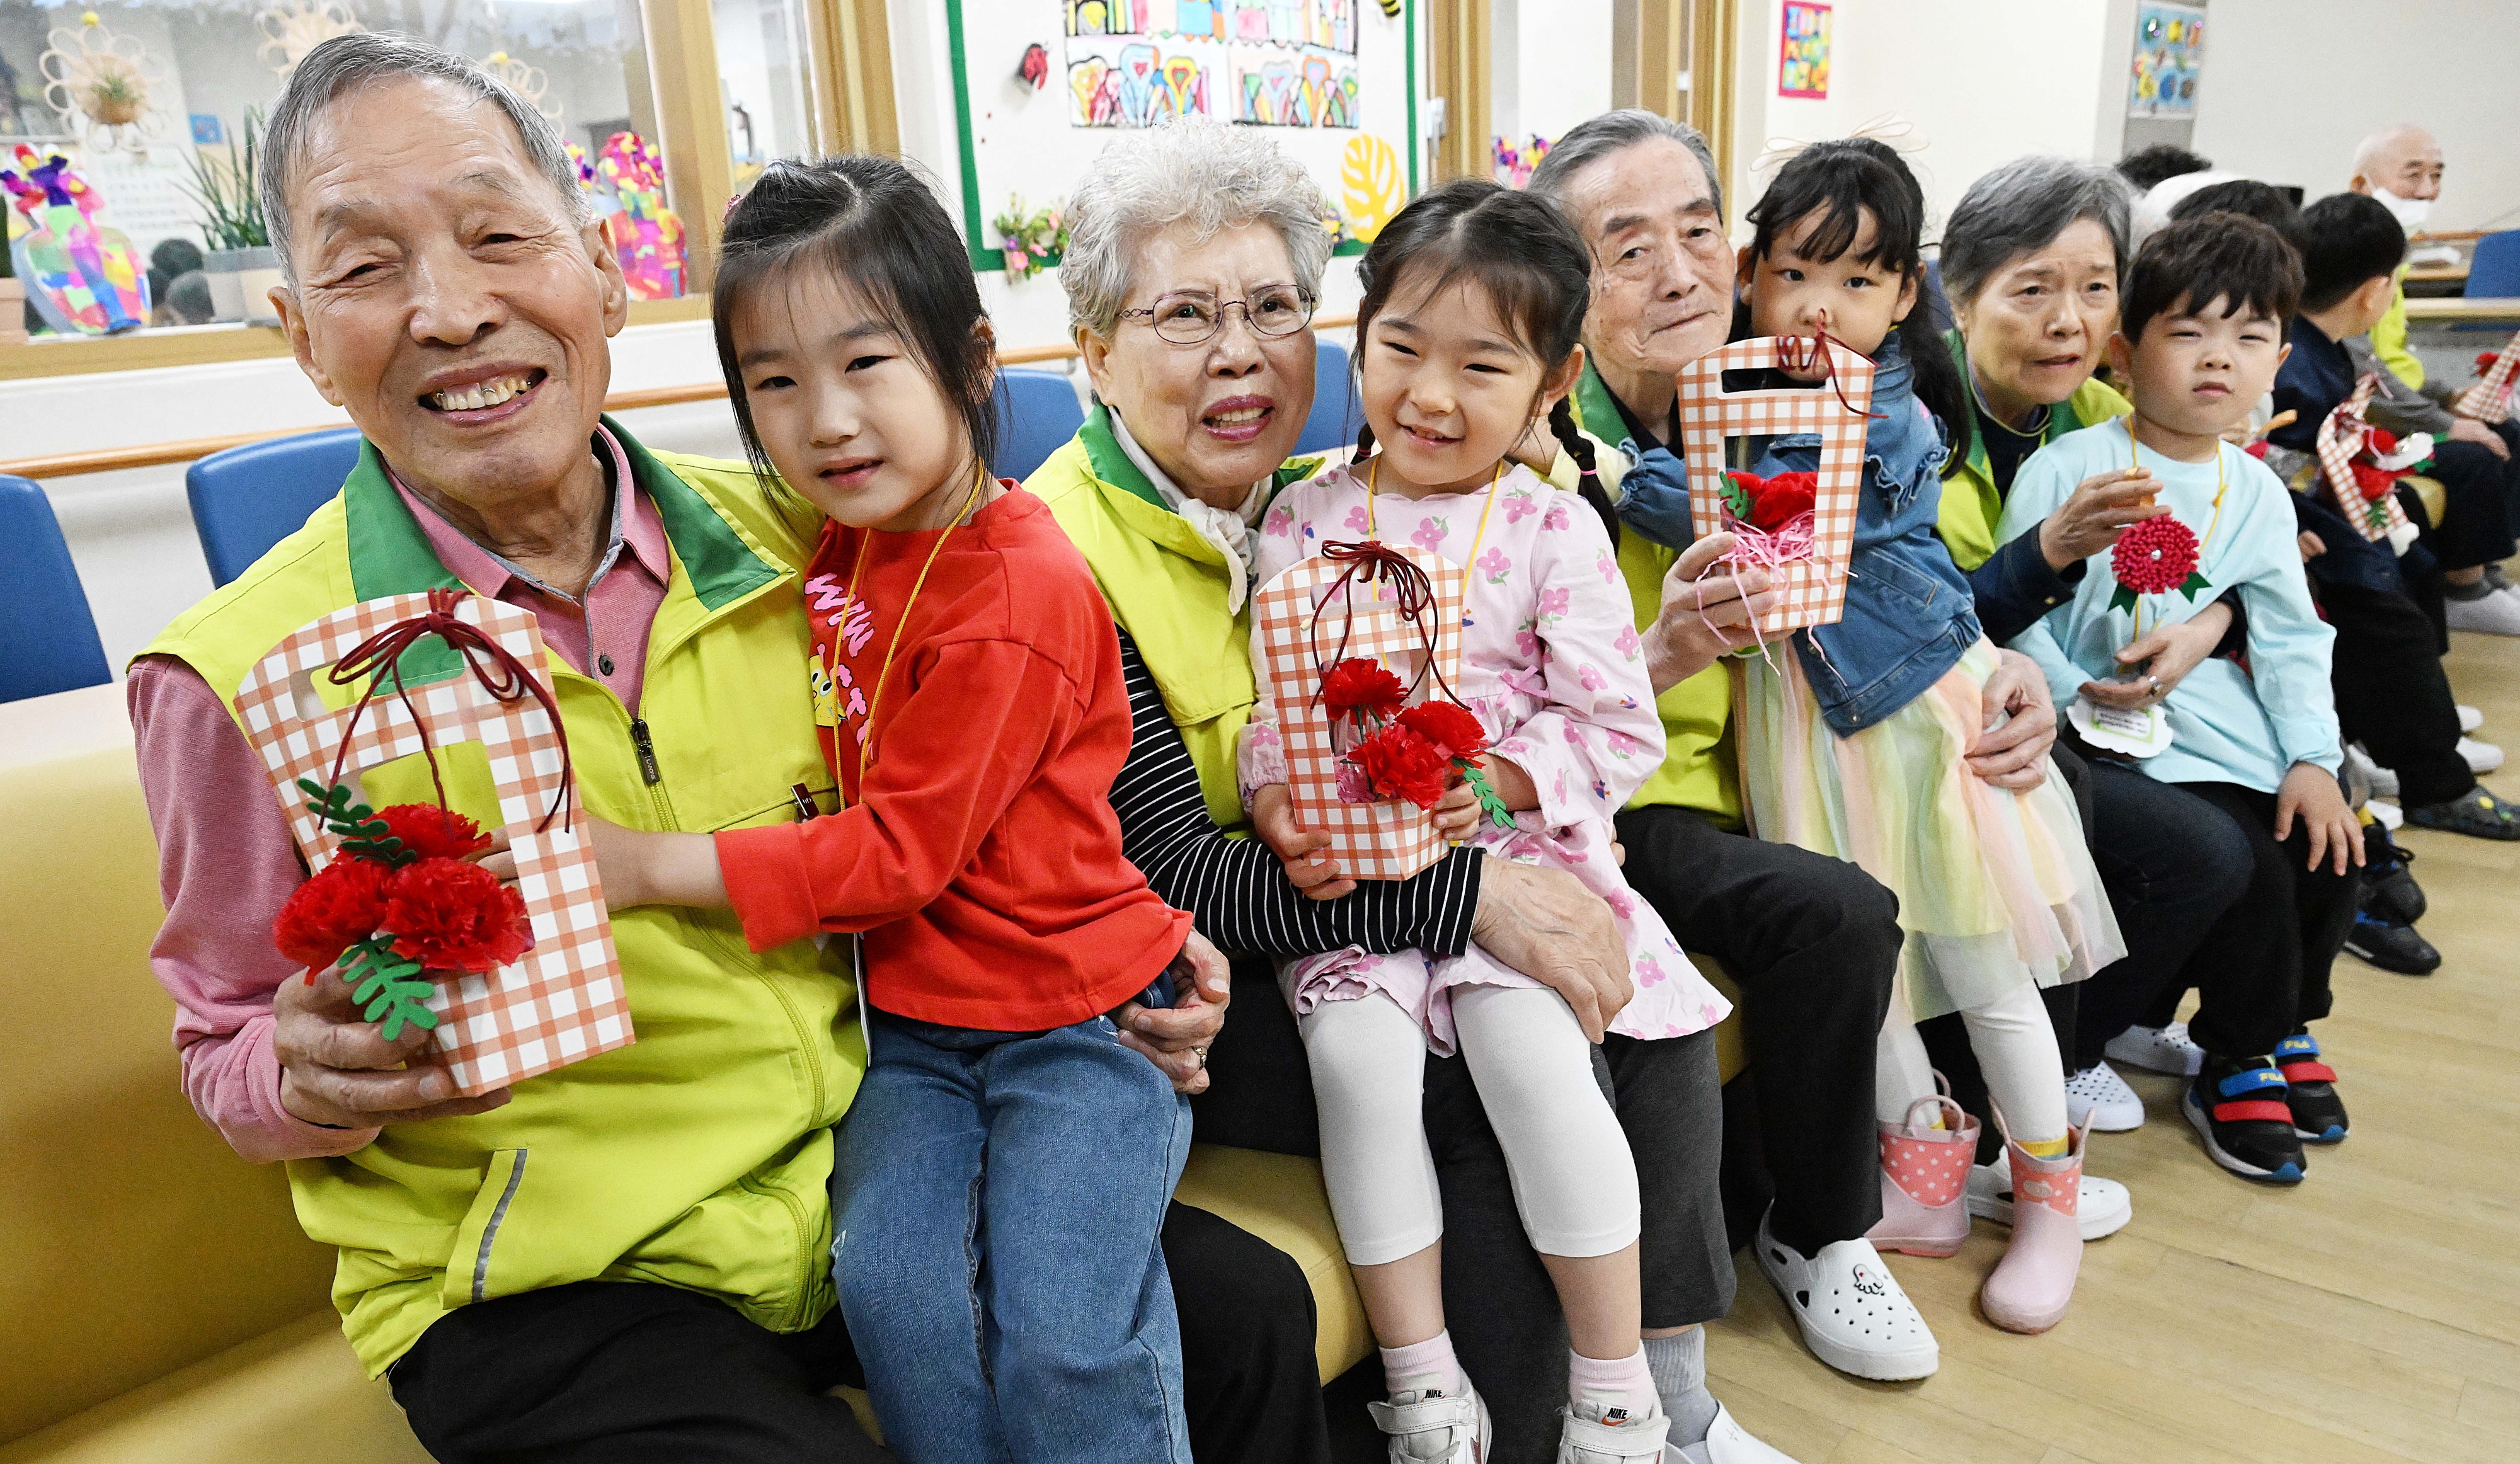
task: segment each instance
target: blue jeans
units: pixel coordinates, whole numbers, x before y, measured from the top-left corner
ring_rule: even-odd
[[[1189,1104],[1148,1059],[1123,1043],[1107,1015],[1040,1034],[1006,1034],[938,1026],[869,1010],[869,1069],[838,1137],[833,1185],[834,1281],[887,1443],[906,1464],[1189,1463],[1178,1319],[1157,1234],[1190,1149]]]

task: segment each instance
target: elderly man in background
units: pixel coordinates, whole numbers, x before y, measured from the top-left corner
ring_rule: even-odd
[[[2426,129],[2404,123],[2364,138],[2356,151],[2349,190],[2374,198],[2384,204],[2410,238],[2426,223],[2431,205],[2439,198],[2446,169],[2440,143]],[[2409,387],[2420,389],[2425,383],[2425,369],[2408,347],[2402,266],[2400,285],[2392,298],[2388,314],[2368,333],[2372,346],[2382,362]]]
[[[273,644],[307,622],[359,600],[462,586],[536,615],[586,810],[635,829],[717,830],[796,818],[796,789],[831,798],[805,674],[811,647],[797,577],[804,553],[744,465],[651,454],[601,412],[628,292],[551,124],[468,60],[403,37],[364,33],[331,39],[300,62],[271,115],[259,187],[290,284],[273,292],[300,367],[368,439],[342,493],[239,578],[182,616],[132,665],[128,694],[169,910],[152,964],[176,1000],[184,1084],[198,1109],[248,1160],[288,1160],[296,1213],[312,1238],[339,1249],[334,1296],[360,1362],[390,1384],[418,1438],[440,1460],[849,1461],[882,1458],[830,1388],[857,1371],[831,1279],[831,1131],[847,1110],[864,1063],[844,958],[806,940],[751,954],[733,916],[663,907],[616,912],[611,922],[639,1041],[493,1094],[458,1097],[443,1067],[414,1062],[425,1033],[385,1042],[330,975],[309,981],[272,947],[272,916],[306,875],[262,767],[234,719],[238,683]],[[1310,1290],[1290,1258],[1215,1217],[1173,1205],[1162,1237],[1184,1322],[1186,1406],[1201,1461],[1300,1459],[1320,1429]],[[1196,937],[1174,1011],[1125,1011],[1126,1037],[1189,1090],[1227,999],[1224,963]],[[440,750],[453,806],[496,819],[485,760],[462,746]],[[432,799],[429,771],[411,758],[363,776],[375,804]]]

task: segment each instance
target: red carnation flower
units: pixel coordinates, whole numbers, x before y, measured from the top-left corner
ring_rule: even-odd
[[[1381,798],[1402,798],[1429,810],[1442,799],[1450,781],[1451,762],[1435,744],[1404,726],[1392,724],[1357,744],[1349,755],[1365,775],[1375,794]]]
[[[2475,374],[2480,377],[2489,375],[2499,358],[2500,351],[2485,351],[2478,354],[2475,361]]]
[[[2405,473],[2399,470],[2387,469],[2359,458],[2349,464],[2358,490],[2366,501],[2376,502],[2390,492],[2393,484]]]
[[[393,933],[396,953],[428,969],[485,971],[517,960],[530,946],[529,925],[520,896],[479,865],[444,857],[424,859],[392,873],[381,924]]]
[[[2366,452],[2375,459],[2391,455],[2397,451],[2399,444],[2398,438],[2386,429],[2374,426],[2369,429],[2365,445]]]
[[[1814,510],[1818,475],[1807,470],[1778,474],[1758,483],[1752,492],[1754,506],[1750,520],[1752,527],[1775,533],[1798,516]]]
[[[356,858],[338,857],[293,891],[274,920],[274,942],[283,954],[313,972],[334,966],[348,946],[371,935],[378,927],[386,905],[387,869]]]
[[[417,859],[442,858],[461,859],[489,848],[493,840],[472,819],[431,804],[404,804],[383,808],[375,816],[387,823],[392,837],[400,838],[405,849]]]
[[[2163,514],[2126,527],[2112,552],[2111,570],[2119,585],[2141,594],[2166,594],[2179,589],[2197,568],[2199,545],[2193,532],[2173,515]]]
[[[1372,659],[1359,657],[1338,662],[1323,679],[1322,699],[1329,708],[1334,718],[1347,715],[1370,716],[1386,720],[1398,714],[1408,691],[1398,678]]]
[[[1475,716],[1460,705],[1449,701],[1429,701],[1402,712],[1397,720],[1400,726],[1418,733],[1435,746],[1444,756],[1454,759],[1476,759],[1485,748],[1487,740],[1484,729]]]

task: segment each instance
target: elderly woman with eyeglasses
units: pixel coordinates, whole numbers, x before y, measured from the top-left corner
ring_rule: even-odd
[[[1070,243],[1059,271],[1096,400],[1081,430],[1028,480],[1083,551],[1117,620],[1135,715],[1136,745],[1112,791],[1130,860],[1217,945],[1237,954],[1238,1006],[1213,1056],[1214,1085],[1196,1103],[1200,1141],[1313,1156],[1319,1142],[1300,1043],[1265,959],[1345,947],[1456,954],[1471,942],[1562,993],[1596,1040],[1633,990],[1605,907],[1569,877],[1462,849],[1406,882],[1356,882],[1323,857],[1293,875],[1249,830],[1236,782],[1235,741],[1256,699],[1248,650],[1249,529],[1281,486],[1318,470],[1327,459],[1288,460],[1314,400],[1316,360],[1313,319],[1330,250],[1319,187],[1261,132],[1188,121],[1121,140],[1106,151],[1069,202]],[[1448,1311],[1479,1322],[1454,1341],[1494,1414],[1495,1457],[1546,1456],[1557,1436],[1567,1355],[1553,1290],[1523,1237],[1505,1162],[1462,1061],[1428,1060],[1427,1127],[1445,1193]],[[1647,1324],[1674,1333],[1656,1378],[1676,1422],[1699,1399],[1698,1438],[1718,1411],[1704,1390],[1700,1322],[1725,1313],[1733,1281],[1717,1186],[1720,1134],[1674,1119],[1717,1084],[1712,1042],[1636,1043],[1612,1037],[1604,1056],[1645,1190]],[[1728,1460],[1778,1460],[1724,1416]]]

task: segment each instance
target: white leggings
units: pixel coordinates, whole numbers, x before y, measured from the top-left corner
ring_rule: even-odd
[[[1508,1164],[1519,1213],[1533,1248],[1544,1255],[1586,1257],[1612,1254],[1638,1239],[1641,1200],[1634,1162],[1616,1116],[1595,1079],[1590,1044],[1562,998],[1547,989],[1465,986],[1451,992],[1457,1038]],[[1300,1021],[1318,1103],[1324,1178],[1348,1261],[1361,1266],[1397,1261],[1433,1245],[1443,1234],[1441,1199],[1420,1110],[1427,1039],[1416,1021],[1387,997],[1376,992],[1362,998],[1325,1002]]]
[[[1960,1012],[1988,1088],[2014,1139],[2026,1143],[2052,1141],[2066,1136],[2068,1123],[2059,1050],[2046,1006],[2037,988],[2025,982],[1988,1005]],[[1936,1093],[1930,1062],[1902,997],[1894,995],[1876,1045],[1876,1116],[1884,1123],[1904,1123],[1911,1103]]]

